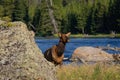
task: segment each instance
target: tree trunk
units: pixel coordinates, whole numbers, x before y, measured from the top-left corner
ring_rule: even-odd
[[[52,0],[50,0],[50,6],[52,6],[53,5]]]
[[[58,33],[58,26],[53,14],[53,10],[51,9],[53,2],[52,4],[52,0],[46,0],[47,5],[49,13],[50,18],[54,28],[54,33]]]
[[[40,5],[41,4],[41,0],[38,0],[38,4]]]
[[[86,33],[84,32],[84,28],[82,28],[82,34]]]

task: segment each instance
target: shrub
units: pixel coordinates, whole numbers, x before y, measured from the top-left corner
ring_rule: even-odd
[[[8,22],[12,21],[10,17],[8,16],[4,16],[6,17],[2,17],[1,20]]]

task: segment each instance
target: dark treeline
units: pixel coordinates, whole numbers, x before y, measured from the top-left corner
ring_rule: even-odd
[[[62,32],[66,33],[70,31],[72,34],[76,34],[80,33],[85,34],[95,34],[99,33],[103,34],[106,33],[108,34],[112,32],[120,33],[120,0],[0,0],[0,18],[4,20],[11,21],[21,21],[25,22],[28,26],[28,28],[34,30],[36,34],[37,35],[42,36],[51,35],[58,32]]]

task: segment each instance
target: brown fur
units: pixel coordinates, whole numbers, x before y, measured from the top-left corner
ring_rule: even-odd
[[[64,57],[64,53],[63,55],[65,48],[65,46],[69,39],[68,38],[69,34],[70,35],[70,32],[66,34],[62,34],[60,33],[58,34],[60,39],[58,44],[53,46],[47,50],[45,51],[44,56],[47,60],[55,64],[55,65],[62,64],[63,59]]]
[[[113,54],[113,58],[117,61],[120,61],[120,54]]]
[[[120,64],[120,54],[113,54],[113,58],[115,62]]]

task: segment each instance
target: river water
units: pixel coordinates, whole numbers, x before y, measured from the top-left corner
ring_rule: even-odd
[[[70,58],[72,54],[75,49],[79,47],[86,46],[91,46],[95,47],[99,46],[106,47],[108,45],[110,45],[110,47],[120,47],[120,38],[71,38],[69,43],[66,44],[66,48],[64,53],[65,57],[69,58],[69,56]],[[35,40],[38,46],[42,51],[44,54],[45,50],[46,50],[52,46],[58,44],[59,40],[60,39],[50,39],[40,38],[36,38]],[[113,53],[120,53],[120,52],[119,52],[108,50],[107,52],[115,54]]]

